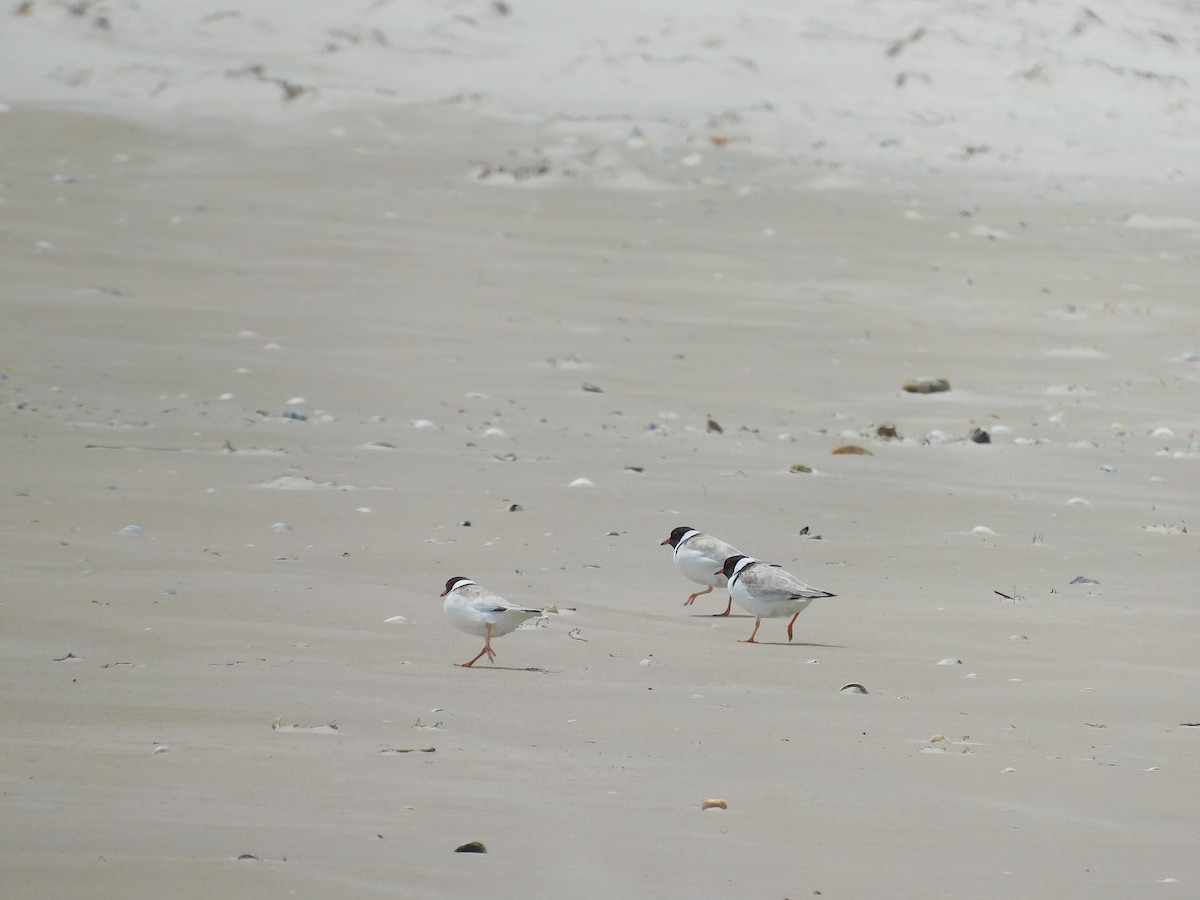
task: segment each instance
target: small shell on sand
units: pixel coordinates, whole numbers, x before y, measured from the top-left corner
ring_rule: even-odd
[[[903,390],[907,392],[925,394],[942,392],[950,390],[950,384],[947,378],[932,378],[924,377],[916,379],[910,379],[903,384]]]
[[[797,463],[789,466],[789,472],[794,473],[812,473],[813,469],[809,466],[801,463]]]
[[[994,530],[986,526],[975,526],[972,530],[971,534],[993,536],[998,534]]]
[[[929,740],[930,743],[940,743],[946,740],[945,736],[941,734],[934,734]]]
[[[963,660],[956,658],[944,658],[936,663],[936,665],[941,666],[961,665]]]
[[[1067,505],[1072,505],[1091,506],[1092,504],[1084,498],[1080,497],[1072,497],[1067,501]]]
[[[140,536],[144,533],[142,528],[137,525],[128,525],[123,527],[119,530],[118,534],[123,535],[127,535]]]
[[[702,803],[702,809],[705,810],[718,809],[725,810],[729,807],[727,801],[723,799],[705,799]]]
[[[569,485],[569,487],[593,487],[594,483],[589,478],[581,477],[573,480]]]
[[[1002,770],[1002,774],[1012,774],[1016,772],[1015,768],[1011,767],[1007,767]]]
[[[831,454],[836,455],[873,455],[870,451],[865,448],[858,445],[848,444],[832,449]]]
[[[859,694],[867,694],[869,693],[863,685],[858,683],[848,683],[839,688],[840,692]]]
[[[270,531],[281,533],[294,531],[292,527],[286,523],[280,522],[276,522],[270,526]]]

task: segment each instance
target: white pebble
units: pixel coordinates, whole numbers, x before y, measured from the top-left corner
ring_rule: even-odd
[[[218,400],[225,401],[230,400],[234,398],[234,394],[229,392],[224,392],[218,396]]]
[[[416,419],[411,422],[413,428],[425,430],[435,429],[437,426],[431,420],[425,419]]]

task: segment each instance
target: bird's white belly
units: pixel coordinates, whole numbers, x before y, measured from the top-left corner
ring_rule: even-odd
[[[727,583],[727,577],[719,572],[724,561],[715,561],[705,556],[685,551],[676,555],[677,566],[684,575],[695,583],[718,588],[725,587]]]
[[[811,603],[813,599],[764,599],[753,595],[737,580],[730,590],[730,594],[735,603],[760,618],[770,618],[790,616],[803,612]]]

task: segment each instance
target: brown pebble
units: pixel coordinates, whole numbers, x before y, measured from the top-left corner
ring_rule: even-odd
[[[876,437],[887,440],[894,439],[899,439],[899,435],[895,425],[886,423],[878,426],[875,433]]]
[[[911,379],[905,382],[902,389],[907,392],[925,394],[941,392],[950,390],[950,384],[947,378],[922,378],[918,379]]]
[[[723,799],[705,799],[702,804],[702,809],[721,809],[723,810],[728,808],[728,803]]]
[[[830,452],[835,455],[873,455],[870,451],[863,447],[857,445],[849,444],[840,446]]]

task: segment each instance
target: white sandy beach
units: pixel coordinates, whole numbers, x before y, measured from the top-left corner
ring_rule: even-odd
[[[322,897],[1185,898],[1200,891],[1200,756],[1196,514],[1200,497],[1200,106],[1200,14],[1185,3],[857,3],[686,5],[506,3],[34,2],[0,9],[0,216],[4,505],[0,890],[4,897]],[[783,619],[763,620],[758,646],[741,644],[755,622],[717,591],[696,601],[660,541],[679,524],[704,529],[835,594],[802,614],[789,645]],[[455,574],[558,615],[495,641],[496,663],[459,668],[481,645],[446,622],[438,593]],[[943,376],[950,391],[913,395],[903,383]],[[488,855],[453,852],[481,840]]]

